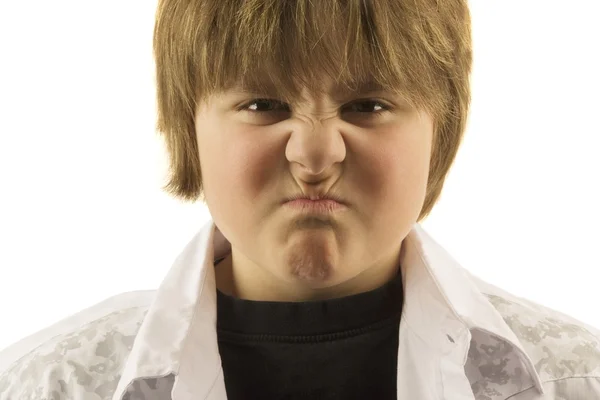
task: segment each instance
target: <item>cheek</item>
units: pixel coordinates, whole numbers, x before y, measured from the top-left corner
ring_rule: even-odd
[[[238,243],[243,240],[239,236],[246,237],[253,234],[258,219],[256,214],[261,210],[257,205],[261,196],[266,196],[267,191],[264,187],[275,180],[269,173],[277,170],[268,166],[272,159],[272,153],[264,142],[248,139],[241,135],[224,135],[218,139],[213,139],[200,153],[206,203],[215,222],[224,235],[233,243]]]
[[[361,174],[359,179],[360,191],[364,194],[365,204],[369,214],[369,223],[378,224],[400,219],[411,218],[419,213],[425,198],[429,167],[429,148],[426,142],[396,139],[387,144],[373,147],[371,152],[361,152],[358,173]]]
[[[252,134],[231,134],[229,139],[213,143],[206,165],[206,169],[203,173],[207,198],[212,195],[216,207],[222,208],[227,207],[229,213],[235,214],[237,209],[240,215],[252,210],[259,198],[269,192],[268,186],[274,182],[276,177],[271,176],[278,170],[273,163],[276,163],[277,155],[270,145],[264,141],[256,140]]]

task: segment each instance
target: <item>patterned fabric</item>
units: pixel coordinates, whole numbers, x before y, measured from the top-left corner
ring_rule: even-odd
[[[407,252],[402,265],[407,295],[401,325],[399,352],[398,399],[439,400],[589,400],[600,399],[600,331],[563,314],[513,295],[478,279],[459,267],[417,225],[408,237]],[[34,338],[0,352],[0,367],[7,366],[0,373],[0,400],[227,400],[215,337],[214,298],[216,289],[211,264],[228,249],[213,225],[209,225],[188,245],[157,292],[136,292],[112,299],[55,325]]]
[[[172,389],[174,382],[174,375],[168,375],[167,377],[161,378],[149,378],[142,380],[136,380],[129,386],[123,397],[123,400],[135,400],[170,399]]]
[[[596,390],[592,396],[579,398],[600,399],[600,335],[600,331],[575,320],[563,314],[523,299],[516,301],[494,295],[487,294],[486,296],[517,336],[534,362],[536,370],[544,382],[554,382],[566,379],[589,379]],[[477,400],[489,400],[504,399],[508,387],[512,393],[520,393],[531,387],[531,382],[521,380],[522,363],[511,345],[498,338],[477,330],[473,335],[469,352],[469,357],[465,370],[472,384],[472,388]]]
[[[16,361],[5,371],[0,374],[0,398],[17,400],[50,399],[54,400],[71,399],[102,400],[111,398],[117,386],[123,366],[131,350],[138,330],[143,320],[146,310],[140,307],[118,310],[82,326],[74,331],[61,334],[43,343]]]

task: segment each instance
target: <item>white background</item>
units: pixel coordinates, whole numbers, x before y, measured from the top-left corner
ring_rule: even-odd
[[[154,72],[151,43],[156,1],[141,0],[92,2],[76,0],[0,1],[0,348],[108,297],[126,291],[157,288],[177,254],[210,215],[202,205],[182,205],[159,190],[166,177],[166,157],[155,128]],[[423,227],[465,267],[488,282],[600,327],[600,210],[600,131],[598,117],[600,113],[600,9],[597,0],[550,1],[544,0],[471,1],[475,52],[472,111],[466,136],[440,202]]]

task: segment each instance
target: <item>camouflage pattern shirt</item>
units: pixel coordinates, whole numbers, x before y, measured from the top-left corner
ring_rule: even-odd
[[[398,353],[397,398],[404,400],[600,400],[600,331],[563,314],[510,294],[475,277],[458,263],[416,223],[402,244],[401,269],[405,297],[400,325]],[[0,400],[227,400],[217,340],[216,323],[216,290],[214,261],[227,255],[232,250],[230,245],[211,219],[193,238],[177,258],[158,290],[126,293],[109,299],[29,337],[0,352]]]

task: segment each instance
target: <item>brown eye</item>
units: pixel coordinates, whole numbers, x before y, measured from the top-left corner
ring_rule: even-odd
[[[378,101],[372,100],[365,101],[361,101],[351,104],[351,108],[355,111],[361,113],[374,114],[378,114],[389,109],[386,105]],[[380,108],[381,110],[368,111],[374,108]],[[365,105],[367,107],[360,107]]]
[[[253,100],[245,104],[238,109],[240,111],[246,111],[252,113],[263,113],[272,111],[276,110],[272,107],[285,106],[282,102],[270,99],[253,99]],[[253,109],[248,109],[251,105]]]
[[[284,111],[289,112],[288,106],[284,103],[276,100],[263,98],[258,98],[244,104],[237,109],[239,111],[243,111],[258,115],[275,111]],[[365,116],[371,117],[374,116],[379,116],[389,110],[389,107],[380,101],[372,100],[366,100],[353,103],[344,110],[350,109],[351,112],[356,112]]]

